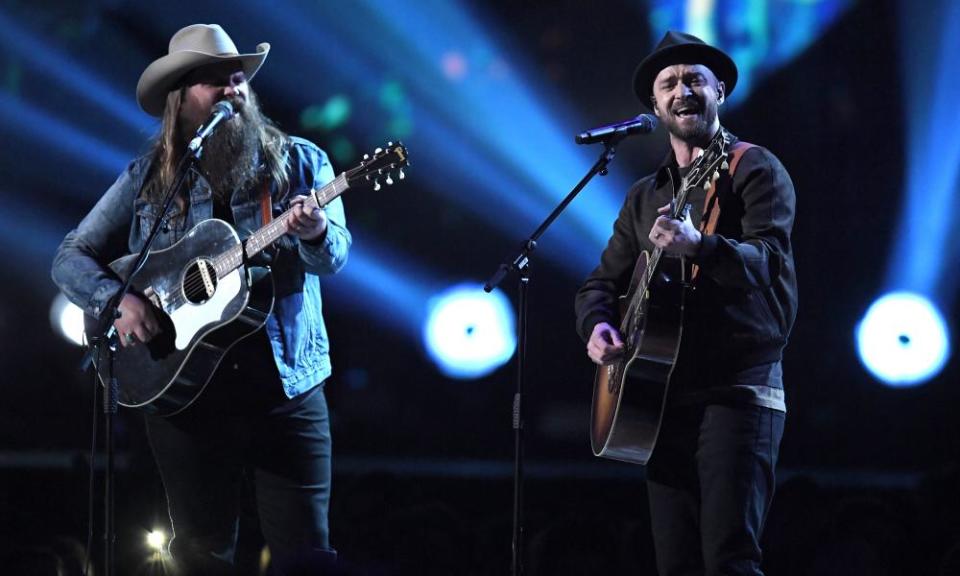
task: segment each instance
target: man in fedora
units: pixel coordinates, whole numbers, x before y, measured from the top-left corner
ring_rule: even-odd
[[[786,414],[780,359],[796,314],[797,292],[791,244],[795,197],[791,179],[778,159],[767,149],[741,142],[721,126],[717,112],[737,84],[737,66],[727,54],[693,36],[671,31],[637,67],[633,87],[642,104],[652,110],[669,132],[670,151],[657,171],[637,181],[629,190],[598,267],[587,278],[576,296],[577,327],[592,361],[602,366],[622,356],[627,348],[618,329],[617,301],[630,288],[631,274],[641,252],[660,248],[668,259],[680,257],[689,268],[679,350],[673,366],[660,431],[645,472],[659,575],[762,575],[760,538],[775,486],[774,472]],[[718,149],[723,139],[730,159],[709,191],[699,186],[689,192],[692,214],[682,219],[671,218],[671,202],[702,151]]]
[[[351,242],[339,197],[322,209],[304,209],[305,195],[335,178],[326,154],[309,141],[285,134],[262,115],[250,83],[269,53],[270,44],[259,44],[255,52],[242,54],[220,25],[193,24],[178,31],[171,38],[168,54],[149,64],[137,84],[137,101],[146,113],[161,118],[161,129],[148,153],[133,160],[78,226],[67,234],[54,259],[52,279],[74,303],[96,318],[122,284],[106,265],[119,256],[139,252],[158,217],[166,219],[152,250],[170,247],[201,221],[216,217],[231,224],[241,239],[292,207],[284,222],[288,233],[250,265],[271,266],[276,300],[263,328],[231,347],[201,395],[185,409],[168,418],[146,413],[147,433],[164,484],[174,536],[169,548],[178,571],[187,574],[233,573],[241,490],[253,484],[261,528],[279,574],[291,566],[320,566],[336,557],[328,538],[331,440],[323,383],[331,373],[327,335],[322,315],[319,276],[337,272],[345,263]],[[123,348],[142,346],[163,331],[160,314],[141,293],[124,296],[115,325]],[[237,112],[204,140],[200,159],[187,176],[168,215],[162,216],[160,203],[193,136],[222,99]]]

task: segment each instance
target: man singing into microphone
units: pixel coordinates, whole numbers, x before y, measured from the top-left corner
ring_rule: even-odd
[[[637,181],[628,193],[598,267],[588,277],[576,296],[577,330],[587,344],[587,354],[598,366],[607,364],[631,348],[618,331],[618,296],[630,290],[631,274],[641,252],[661,248],[665,258],[680,258],[691,266],[682,323],[682,338],[670,378],[664,417],[646,472],[653,534],[660,576],[695,575],[761,575],[761,532],[774,492],[774,472],[786,414],[780,359],[796,314],[797,292],[790,236],[794,218],[795,196],[791,179],[777,158],[766,149],[740,142],[720,125],[718,110],[737,84],[737,67],[727,54],[686,33],[668,32],[653,52],[640,63],[634,77],[635,92],[667,128],[671,150],[656,172]],[[702,151],[719,144],[718,138],[726,138],[731,158],[709,193],[699,186],[691,191],[692,216],[673,220],[670,203]]]
[[[202,142],[202,155],[180,189],[151,250],[169,247],[202,221],[215,217],[231,224],[242,240],[292,206],[285,222],[288,233],[249,264],[253,270],[271,267],[276,299],[263,329],[233,345],[198,399],[173,417],[146,416],[148,437],[165,488],[174,535],[170,549],[179,574],[232,574],[237,537],[241,490],[255,490],[260,525],[279,574],[293,566],[320,567],[336,558],[328,537],[331,441],[323,383],[331,373],[327,335],[321,311],[319,276],[337,272],[346,262],[351,239],[339,197],[322,209],[304,209],[305,196],[335,178],[326,154],[310,142],[283,133],[263,116],[249,83],[267,57],[270,44],[260,44],[254,53],[240,54],[228,34],[218,25],[195,24],[177,31],[170,41],[169,52],[146,67],[137,86],[137,101],[143,110],[162,119],[161,129],[148,154],[133,160],[85,218],[65,238],[53,262],[52,278],[71,300],[96,317],[122,285],[106,264],[121,256],[139,252],[160,213],[162,198],[199,127],[212,125],[212,111],[220,101],[230,102],[236,115],[221,121]],[[140,293],[125,295],[115,325],[122,347],[143,346],[162,332],[161,313]]]

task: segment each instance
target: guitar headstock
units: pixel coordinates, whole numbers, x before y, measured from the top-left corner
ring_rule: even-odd
[[[405,179],[403,168],[409,164],[406,148],[400,143],[388,142],[386,148],[377,148],[372,155],[365,155],[361,164],[345,172],[345,177],[349,186],[358,186],[372,183],[374,190],[379,190],[382,182],[387,185],[393,185],[395,175],[397,180]]]
[[[685,205],[689,190],[695,187],[702,187],[708,190],[712,183],[720,177],[720,171],[728,169],[727,159],[728,155],[729,135],[722,127],[713,138],[706,148],[702,150],[697,158],[693,163],[689,172],[683,179],[681,190],[682,202],[677,203],[677,209],[673,215],[675,219],[680,216],[679,209]]]
[[[697,185],[705,183],[707,185],[718,177],[719,169],[727,169],[725,165],[728,154],[727,150],[729,143],[728,136],[725,130],[721,128],[711,141],[694,162],[687,176],[688,181]]]

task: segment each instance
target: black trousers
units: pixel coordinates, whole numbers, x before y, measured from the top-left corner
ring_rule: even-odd
[[[669,407],[657,445],[647,468],[647,482],[657,565],[660,576],[714,575],[762,575],[760,539],[765,519],[774,494],[775,482],[774,472],[786,414],[768,408],[728,403]]]
[[[237,541],[241,491],[244,475],[253,480],[261,529],[272,554],[274,573],[292,573],[329,564],[337,555],[329,546],[327,519],[331,479],[331,442],[327,408],[322,385],[290,400],[285,396],[264,335],[259,333],[245,339],[225,359],[199,399],[185,411],[169,418],[147,416],[147,433],[164,484],[174,535],[170,549],[178,574],[232,574]]]

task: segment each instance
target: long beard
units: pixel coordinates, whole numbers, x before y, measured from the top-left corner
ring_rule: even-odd
[[[214,194],[223,199],[229,199],[234,193],[246,189],[254,183],[260,175],[261,153],[261,142],[260,137],[265,122],[255,102],[251,99],[244,104],[234,106],[239,110],[236,115],[217,129],[204,145],[199,167],[211,186]]]

